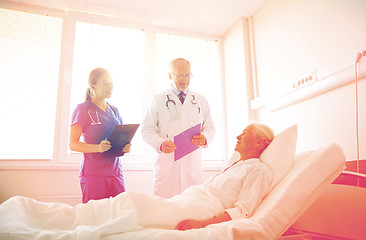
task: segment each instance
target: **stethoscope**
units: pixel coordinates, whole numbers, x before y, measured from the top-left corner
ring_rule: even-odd
[[[96,110],[95,112],[97,120],[98,121],[94,121],[94,120],[91,115],[89,110],[88,109],[88,114],[92,122],[91,121],[91,125],[100,125],[101,123],[100,119],[99,118],[98,112]]]
[[[166,104],[167,109],[171,112],[172,115],[175,115],[175,117],[177,117],[177,113],[178,114],[176,102],[172,99],[170,98],[169,94],[166,95],[167,99]],[[191,101],[192,105],[196,105],[197,103],[197,101],[195,95],[192,95],[192,97]],[[169,104],[172,105],[172,104],[174,105],[175,113],[176,114],[173,114],[171,107],[170,108]],[[198,112],[200,113],[200,108],[198,108]]]
[[[91,122],[92,120],[91,125],[100,125],[101,123],[100,118],[99,120],[99,115],[97,111],[98,110],[95,110],[96,120],[96,122],[91,115],[89,110],[91,106],[89,106],[88,110],[88,114],[90,118]],[[111,107],[109,103],[106,104],[109,105],[109,106],[114,113],[114,114],[117,118],[117,114],[115,110]]]
[[[167,97],[166,106],[170,111],[169,103],[172,103],[176,108],[176,102],[174,100],[170,99],[169,94],[167,94],[166,97]],[[192,99],[191,102],[193,105],[197,104],[197,102],[195,96],[196,95],[192,95]]]

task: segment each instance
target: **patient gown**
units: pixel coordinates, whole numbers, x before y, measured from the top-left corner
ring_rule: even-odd
[[[101,239],[118,233],[118,239],[129,232],[137,231],[148,228],[173,229],[181,220],[190,219],[202,220],[214,217],[227,211],[233,219],[240,217],[249,217],[269,191],[272,179],[272,175],[269,169],[257,159],[244,160],[211,177],[205,184],[190,187],[180,194],[168,199],[152,195],[130,191],[125,192],[113,198],[98,200],[92,200],[85,204],[80,204],[73,207],[66,204],[56,203],[42,203],[29,198],[21,197],[12,197],[0,205],[0,239],[23,239],[27,237],[34,239]]]

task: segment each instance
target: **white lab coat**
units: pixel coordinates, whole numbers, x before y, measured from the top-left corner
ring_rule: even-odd
[[[175,93],[170,89],[154,96],[144,119],[141,132],[144,140],[149,144],[157,151],[158,155],[154,165],[153,193],[164,198],[169,198],[180,193],[191,185],[202,184],[202,156],[200,148],[185,156],[177,161],[174,160],[174,152],[169,154],[162,153],[160,149],[161,144],[168,139],[172,141],[176,135],[200,123],[202,127],[201,133],[207,138],[207,144],[205,147],[211,143],[215,133],[215,129],[213,121],[211,117],[209,105],[205,97],[188,89],[184,103],[182,104]],[[168,100],[167,96],[176,103],[171,102],[166,106]]]

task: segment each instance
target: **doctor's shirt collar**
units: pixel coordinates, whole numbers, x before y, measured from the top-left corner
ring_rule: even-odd
[[[177,95],[181,92],[172,84],[171,83],[171,87],[170,85],[172,91]],[[183,91],[187,96],[188,91],[188,87],[185,91]]]

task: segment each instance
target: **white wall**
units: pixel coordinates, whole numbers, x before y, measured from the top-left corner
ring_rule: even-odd
[[[320,68],[360,50],[366,49],[366,33],[365,29],[366,15],[366,1],[362,0],[270,0],[264,7],[253,16],[253,23],[255,42],[259,91],[259,97],[272,96],[291,89],[292,83]],[[306,100],[275,111],[270,111],[265,107],[254,111],[256,118],[271,125],[276,133],[292,123],[299,123],[298,151],[313,149],[332,142],[340,143],[348,160],[354,160],[356,156],[355,86],[353,82],[321,94]],[[359,81],[360,107],[360,132],[361,158],[366,159],[366,103],[365,99],[366,89],[365,78]]]
[[[43,197],[61,198],[60,201],[74,204],[81,201],[81,191],[79,186],[78,171],[77,169],[59,169],[61,170],[53,169],[28,169],[24,168],[18,169],[12,168],[14,169],[4,169],[0,171],[0,203],[13,196],[20,196],[31,197],[38,200]]]
[[[291,87],[290,81],[310,72],[359,49],[366,48],[365,43],[366,33],[364,26],[366,18],[365,12],[366,6],[366,1],[362,0],[270,0],[264,7],[253,16],[255,41],[257,64],[260,92],[261,95],[272,93],[273,89]]]
[[[81,202],[81,191],[79,183],[79,170],[77,166],[71,167],[64,166],[64,168],[46,169],[36,168],[32,169],[18,168],[0,170],[0,203],[13,196],[21,196],[30,197],[41,201],[62,202],[74,205]],[[126,189],[152,194],[152,177],[153,175],[151,170],[124,170],[124,174]],[[212,170],[205,170],[202,178],[206,179],[217,171]]]

